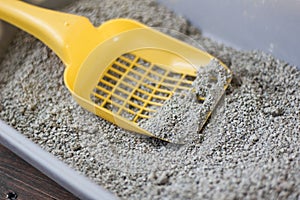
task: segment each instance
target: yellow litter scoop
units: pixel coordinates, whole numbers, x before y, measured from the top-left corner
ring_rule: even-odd
[[[205,66],[214,58],[207,53],[148,27],[138,22],[127,19],[113,19],[96,28],[85,17],[73,15],[36,7],[17,0],[0,0],[0,18],[16,26],[33,35],[51,48],[60,58],[66,66],[64,77],[65,84],[79,104],[86,109],[107,120],[125,129],[149,136],[155,136],[138,126],[138,122],[143,119],[148,118],[175,92],[183,90],[189,90],[196,75],[196,66]],[[229,69],[222,64],[227,71]]]

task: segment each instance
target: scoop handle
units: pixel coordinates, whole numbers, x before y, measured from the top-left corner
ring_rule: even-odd
[[[94,28],[87,18],[83,17],[51,10],[38,7],[23,2],[18,0],[0,0],[0,19],[12,24],[34,36],[40,40],[52,49],[60,58],[67,66],[71,63],[72,51],[72,46],[75,37],[82,32],[81,30]]]

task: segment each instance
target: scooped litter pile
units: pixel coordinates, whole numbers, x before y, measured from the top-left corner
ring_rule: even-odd
[[[122,199],[276,199],[287,199],[294,200],[300,198],[300,74],[296,67],[262,52],[241,52],[217,43],[203,36],[185,20],[152,1],[84,0],[75,3],[66,11],[88,16],[95,25],[112,18],[129,16],[151,26],[159,26],[179,31],[189,36],[198,42],[210,53],[229,66],[233,73],[233,80],[201,132],[201,138],[184,145],[176,145],[130,133],[121,129],[83,109],[73,100],[63,81],[64,66],[54,53],[37,40],[27,34],[20,32],[15,39],[0,66],[0,117],[43,148],[91,179],[114,193]]]
[[[180,93],[176,93],[168,100],[164,104],[150,119],[146,119],[139,122],[140,126],[154,135],[159,138],[163,138],[168,141],[178,144],[183,144],[197,140],[201,140],[201,134],[199,133],[210,114],[224,93],[225,87],[227,80],[231,78],[231,74],[216,60],[212,60],[207,66],[199,67],[198,66],[196,78],[193,83],[192,89],[188,91],[184,91]]]

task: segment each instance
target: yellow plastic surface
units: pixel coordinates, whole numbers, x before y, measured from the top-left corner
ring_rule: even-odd
[[[38,38],[47,45],[57,54],[67,67],[64,76],[65,84],[79,104],[86,109],[115,124],[125,129],[150,136],[154,136],[138,126],[137,122],[144,118],[149,118],[151,113],[155,112],[176,91],[189,89],[196,73],[196,67],[207,65],[213,57],[209,54],[159,32],[133,20],[125,19],[117,19],[109,21],[96,28],[84,17],[58,12],[36,7],[17,0],[0,0],[0,18],[24,30]],[[228,71],[227,67],[223,65]]]

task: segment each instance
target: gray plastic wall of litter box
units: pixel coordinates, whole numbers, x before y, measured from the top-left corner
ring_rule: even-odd
[[[0,62],[2,61],[3,57],[5,54],[7,47],[11,41],[14,37],[15,34],[17,30],[16,28],[2,21],[0,21]]]
[[[300,41],[300,0],[280,0],[276,1],[270,0],[255,0],[251,1],[229,0],[209,0],[157,0],[178,13],[189,19],[194,25],[202,30],[204,35],[206,35],[217,41],[224,43],[242,50],[249,50],[258,49],[272,54],[276,57],[284,60],[300,68],[300,55],[299,51]]]
[[[23,135],[19,133],[11,127],[6,124],[0,120],[0,143],[12,151],[19,156],[62,186],[73,194],[81,199],[110,200],[118,199],[108,192],[85,177],[81,175],[60,161],[52,155],[44,150],[39,146],[28,139]]]

